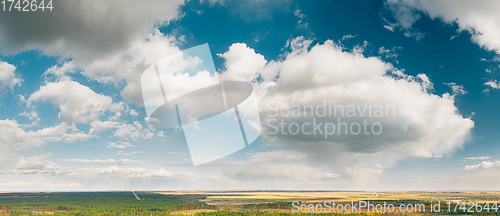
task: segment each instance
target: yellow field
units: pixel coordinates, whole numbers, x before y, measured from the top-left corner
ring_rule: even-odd
[[[332,201],[339,203],[356,202],[362,200],[389,200],[387,201],[408,200],[437,201],[443,202],[456,200],[459,201],[471,201],[475,202],[496,201],[500,201],[500,192],[434,192],[430,191],[424,192],[416,192],[412,191],[404,192],[352,192],[334,191],[330,192],[298,191],[260,192],[214,191],[212,192],[161,192],[161,194],[198,194],[206,196],[206,199],[199,200],[208,204],[217,206],[222,209],[234,209],[243,204],[251,204],[275,202],[288,202],[297,201],[315,203],[328,201]]]
[[[213,212],[217,210],[203,209],[194,209],[192,210],[182,210],[172,211],[171,214],[174,215],[195,215],[196,213],[203,212]]]

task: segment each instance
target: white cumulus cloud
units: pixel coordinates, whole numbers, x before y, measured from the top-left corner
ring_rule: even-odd
[[[472,36],[472,41],[482,47],[489,51],[494,51],[500,55],[500,15],[498,12],[500,9],[500,2],[494,0],[476,1],[459,0],[451,1],[443,0],[445,1],[407,0],[387,0],[384,6],[391,11],[396,21],[395,23],[391,23],[391,27],[398,27],[410,31],[414,23],[421,18],[423,13],[433,19],[439,19],[446,23],[451,24],[456,23],[459,27],[458,31],[468,31]]]
[[[454,96],[447,93],[442,95],[432,94],[433,82],[424,74],[413,76],[407,75],[400,70],[376,57],[365,57],[361,51],[346,52],[342,46],[328,40],[322,44],[317,44],[311,47],[312,41],[299,37],[290,41],[289,46],[291,50],[285,53],[282,60],[268,62],[259,54],[242,44],[234,44],[228,52],[219,56],[227,58],[225,76],[236,77],[248,81],[261,77],[254,85],[259,101],[264,138],[271,142],[275,141],[283,144],[285,148],[306,154],[309,161],[320,166],[326,166],[346,179],[356,179],[355,173],[366,173],[365,178],[374,179],[386,168],[392,166],[402,159],[415,157],[430,158],[438,158],[453,152],[464,145],[474,125],[472,120],[461,115],[454,104]],[[325,125],[330,122],[336,124],[340,120],[348,124],[366,121],[370,123],[379,122],[384,128],[379,135],[371,134],[337,134],[325,138],[325,133],[313,133],[312,125],[314,120]],[[307,110],[306,106],[315,107],[337,105],[344,107],[353,107],[357,109],[371,106],[375,110],[377,106],[384,107],[392,107],[393,112],[383,112],[382,116],[376,116],[359,112],[353,116],[336,116],[318,117],[316,111]],[[288,128],[294,122],[300,126],[309,123],[304,131],[297,133],[282,133],[282,128]],[[246,58],[249,63],[259,62],[255,68],[242,70],[238,65],[245,65]],[[237,53],[232,53],[237,49],[241,51],[239,57],[232,59]],[[459,92],[461,87],[454,90]]]
[[[144,2],[115,0],[109,1],[92,0],[77,2],[58,0],[53,0],[54,9],[50,12],[34,13],[27,14],[16,10],[0,14],[0,43],[2,55],[14,54],[22,51],[36,49],[41,50],[43,54],[50,55],[75,58],[83,61],[96,59],[119,51],[129,46],[135,39],[143,37],[156,26],[161,26],[180,17],[179,8],[184,4],[185,0],[172,0],[168,1],[156,0],[149,0]],[[26,29],[31,29],[30,33],[26,33]]]
[[[55,82],[49,82],[31,95],[28,100],[28,104],[32,104],[39,101],[45,102],[49,102],[58,107],[60,111],[59,116],[63,121],[70,124],[75,123],[89,123],[96,120],[112,107],[113,103],[111,97],[97,93],[88,87],[81,84],[66,77],[65,77]]]
[[[16,66],[0,60],[0,90],[4,90],[2,89],[7,88],[13,89],[16,85],[20,85],[22,81],[22,79],[15,75]]]

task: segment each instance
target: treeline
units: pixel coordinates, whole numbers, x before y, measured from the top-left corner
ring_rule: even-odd
[[[53,213],[53,215],[99,215],[103,216],[122,215],[167,215],[174,210],[201,209],[214,209],[215,207],[198,201],[199,198],[204,198],[197,195],[167,195],[145,192],[137,194],[145,200],[138,201],[131,192],[90,192],[86,193],[36,193],[14,194],[0,194],[0,205],[8,214],[15,215],[36,215],[37,213],[48,212]]]

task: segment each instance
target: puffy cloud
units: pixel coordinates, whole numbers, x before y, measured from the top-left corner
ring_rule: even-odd
[[[147,74],[155,74],[156,65],[158,68],[167,100],[172,100],[182,95],[193,91],[203,87],[207,87],[219,83],[219,80],[211,63],[212,61],[208,45],[204,44],[187,50],[182,52],[177,52],[162,59],[156,62],[155,66],[151,65],[147,69],[142,71],[147,76],[142,76],[144,74],[134,73],[134,75],[141,75],[141,78],[133,79],[128,79],[128,84],[121,93],[122,97],[130,99],[139,106],[156,107],[163,105],[164,99],[162,95],[157,93],[155,86],[148,83],[158,84],[158,79],[157,75],[151,76]],[[143,93],[145,101],[143,105]],[[193,52],[197,54],[193,57]],[[180,102],[178,106],[183,106]],[[196,55],[201,54],[200,57]],[[205,110],[203,108],[199,110]]]
[[[147,67],[166,56],[179,51],[176,45],[177,41],[175,36],[165,35],[159,31],[159,27],[180,16],[179,8],[184,4],[184,0],[167,1],[169,2],[152,0],[145,4],[131,1],[121,2],[102,2],[90,0],[85,3],[71,3],[64,1],[54,1],[54,7],[60,8],[50,13],[32,13],[27,17],[21,13],[13,12],[9,14],[9,18],[17,22],[0,22],[0,41],[1,53],[13,54],[23,50],[40,49],[43,54],[59,56],[64,60],[62,65],[55,65],[44,72],[46,76],[64,77],[70,74],[80,73],[92,80],[104,83],[112,83],[120,88],[125,87],[121,93],[124,98],[142,106],[142,96],[139,83],[141,74]],[[32,31],[37,33],[24,34],[23,29],[33,26]],[[44,29],[38,29],[39,23],[44,23]],[[70,7],[79,9],[63,10]],[[135,8],[131,13],[127,8]]]
[[[135,78],[140,76],[140,74],[136,74],[135,77],[130,77],[134,73],[141,73],[150,65],[170,54],[180,51],[177,47],[175,38],[167,35],[163,35],[157,28],[143,37],[138,38],[131,41],[131,45],[125,49],[116,52],[102,58],[96,59],[90,62],[82,61],[78,59],[66,62],[62,66],[54,65],[43,74],[48,75],[52,74],[61,77],[73,73],[80,72],[84,75],[96,81],[105,83],[110,82],[120,82],[130,78]]]
[[[7,119],[8,120],[0,120],[0,142],[7,145],[12,146],[19,146],[23,147],[30,146],[36,146],[44,143],[43,140],[44,137],[34,137],[34,132],[26,132],[15,120],[11,120]]]
[[[339,173],[343,179],[356,179],[355,173],[364,173],[366,179],[374,179],[386,168],[392,166],[400,160],[413,157],[438,158],[451,153],[464,145],[474,125],[473,121],[460,115],[454,103],[454,97],[447,93],[440,96],[431,93],[434,85],[424,73],[414,76],[407,75],[400,70],[376,57],[365,57],[361,51],[346,52],[342,46],[330,41],[310,47],[312,41],[299,37],[290,41],[289,46],[291,50],[283,55],[283,60],[269,62],[261,69],[248,74],[231,64],[244,65],[244,59],[226,62],[226,70],[222,74],[242,73],[247,81],[260,77],[259,81],[253,85],[258,96],[263,129],[262,138],[284,144],[286,148],[306,154],[309,161],[318,166],[327,166]],[[347,133],[355,122],[360,126],[365,121],[372,126],[378,122],[380,126],[380,134]],[[318,111],[318,107],[334,111],[335,106],[341,107],[337,114],[323,115]],[[337,126],[335,134],[325,137],[327,124]],[[249,63],[261,58],[260,54],[254,54],[250,51],[246,51],[246,55],[254,55],[248,58]],[[322,126],[322,132],[317,132],[313,127],[314,121]],[[246,46],[239,44],[234,46],[246,50]],[[375,114],[375,110],[380,110],[379,115]],[[345,113],[352,109],[351,115]]]
[[[35,119],[36,120],[40,120],[39,116],[38,118],[38,113],[36,111],[32,111],[29,113],[28,114],[25,110],[23,113],[19,113],[18,116],[21,116],[26,117],[31,120]]]
[[[187,57],[181,52],[177,46],[177,41],[173,36],[165,35],[157,29],[155,29],[145,37],[134,40],[129,48],[114,53],[102,58],[87,62],[76,59],[66,62],[61,65],[56,65],[49,69],[43,73],[47,76],[63,77],[73,73],[80,73],[92,80],[104,83],[113,83],[119,88],[123,88],[120,94],[127,102],[135,103],[139,108],[144,106],[142,90],[140,82],[148,82],[141,79],[141,75],[146,69],[160,60],[168,56],[171,61],[175,62],[175,68],[160,68],[165,90],[167,93],[167,98],[174,98],[184,93],[193,91],[201,86],[209,86],[218,83],[218,77],[205,70],[192,71],[196,73],[178,73],[181,71],[188,70],[204,61],[196,57]],[[237,55],[239,50],[234,50],[235,55],[225,57],[237,60]],[[131,116],[138,112],[130,111]],[[240,65],[245,67],[249,67],[254,65]],[[157,80],[151,80],[151,82],[157,82]],[[160,63],[159,67],[165,66]],[[142,86],[147,89],[149,86]],[[166,67],[171,66],[166,63]]]
[[[487,170],[500,169],[500,160],[499,162],[498,160],[493,162],[489,161],[484,161],[479,164],[473,165],[469,165],[465,166],[464,170],[466,171],[483,170]]]
[[[20,175],[33,174],[46,174],[54,176],[63,175],[67,175],[72,173],[71,169],[65,168],[60,168],[54,163],[50,161],[45,160],[46,155],[42,155],[40,156],[24,157],[20,157],[16,165],[15,169],[7,172],[8,173]]]
[[[350,85],[359,81],[368,80],[383,76],[392,66],[379,60],[375,57],[366,58],[360,54],[354,54],[343,52],[341,47],[338,46],[331,41],[326,41],[325,44],[315,46],[308,52],[310,41],[300,37],[295,39],[291,42],[292,52],[286,56],[286,60],[279,62],[271,62],[268,68],[264,69],[262,77],[267,81],[273,82],[274,77],[279,76],[274,87],[269,90],[275,89],[278,92],[287,92],[306,91],[309,89],[319,89],[333,86]]]
[[[91,128],[90,130],[90,134],[98,134],[103,131],[114,128],[119,127],[117,126],[121,123],[114,121],[95,121],[90,124]]]
[[[97,120],[107,111],[114,112],[119,112],[124,108],[118,109],[123,104],[114,104],[110,97],[98,94],[89,88],[69,79],[65,77],[55,82],[50,82],[43,86],[37,91],[30,95],[29,99],[26,101],[28,105],[33,105],[34,102],[43,101],[52,103],[60,109],[59,116],[63,121],[62,123],[51,127],[48,127],[34,131],[28,131],[24,128],[35,126],[40,120],[36,111],[30,113],[24,112],[18,115],[27,117],[36,121],[31,124],[25,125],[20,124],[15,120],[0,120],[0,143],[16,148],[25,148],[31,146],[39,146],[48,141],[61,141],[73,143],[85,140],[95,135],[91,133],[87,134],[79,131],[74,123],[86,123]]]
[[[121,92],[121,96],[125,99],[138,105],[143,106],[142,98],[141,79],[141,75],[147,68],[161,59],[172,54],[180,52],[177,46],[177,40],[172,36],[165,35],[157,29],[155,29],[145,36],[132,40],[130,46],[125,49],[118,51],[104,57],[90,61],[84,61],[77,59],[65,62],[61,66],[55,65],[44,72],[45,76],[54,75],[58,77],[62,77],[74,73],[80,73],[92,80],[95,80],[102,83],[107,83],[120,84],[116,86],[122,87],[121,84],[125,85]],[[207,77],[203,74],[196,76],[193,81],[190,77],[185,74],[177,76],[166,86],[171,93],[173,89],[179,88],[183,89],[193,85],[192,83],[196,83],[202,81],[206,81]],[[190,65],[185,64],[186,67]]]
[[[453,177],[446,181],[443,185],[444,187],[453,188],[462,188],[466,190],[496,190],[500,189],[497,185],[498,179],[500,176],[500,161],[496,160],[497,161],[482,161],[481,163],[472,165],[467,165],[463,168],[463,172],[460,176]]]
[[[91,135],[82,133],[77,130],[74,126],[64,123],[51,127],[49,127],[35,131],[25,131],[25,125],[18,124],[16,120],[11,120],[7,119],[5,120],[0,120],[0,143],[16,148],[24,148],[32,146],[39,146],[46,143],[48,141],[57,141],[74,142],[81,141],[87,139],[91,137]]]
[[[184,172],[179,172],[169,171],[162,169],[158,170],[141,168],[120,168],[115,166],[111,166],[106,168],[78,168],[60,167],[53,162],[46,159],[48,155],[37,155],[39,156],[25,157],[21,157],[19,158],[15,168],[4,173],[21,175],[28,174],[38,174],[61,175],[67,175],[71,176],[80,175],[84,175],[84,173],[95,175],[101,175],[118,174],[123,177],[130,178],[142,177],[140,178],[153,177],[178,178],[198,178],[195,174]],[[114,160],[116,159],[108,159],[104,160],[98,159],[91,160],[85,159],[59,159],[58,161],[73,163],[80,163],[102,165],[116,165],[140,164],[144,163],[141,161],[126,159]]]
[[[40,156],[35,156],[31,157],[27,157],[29,158],[21,157],[16,165],[16,169],[21,170],[30,170],[41,169],[45,169],[46,165],[45,167],[44,158],[46,157]]]
[[[86,168],[80,168],[60,167],[50,161],[46,160],[46,156],[21,157],[18,161],[17,167],[0,173],[0,175],[5,176],[22,175],[51,176],[50,180],[55,184],[68,185],[72,185],[78,188],[99,189],[103,190],[107,188],[117,189],[127,187],[131,185],[155,185],[147,188],[154,189],[159,187],[166,188],[170,188],[174,185],[185,185],[192,186],[194,182],[199,183],[202,178],[195,174],[188,172],[169,171],[164,169],[131,168],[122,168],[115,166],[111,166],[103,168],[90,167]],[[118,165],[141,164],[141,161],[127,159],[113,160],[115,159],[103,160],[65,159],[59,161],[78,163],[86,163],[102,165]],[[25,185],[24,183],[14,183],[2,182],[0,186],[10,190],[9,186],[15,187]],[[36,186],[42,187],[44,184],[33,183],[34,189],[40,190]],[[27,187],[32,184],[26,183]]]
[[[390,24],[391,27],[399,27],[410,31],[413,24],[421,18],[421,12],[433,19],[440,19],[444,22],[449,24],[456,23],[459,27],[458,31],[468,31],[472,36],[472,41],[489,51],[494,51],[500,55],[500,16],[498,12],[500,8],[500,2],[492,0],[477,2],[473,2],[465,0],[449,1],[425,1],[419,0],[415,1],[407,0],[389,0],[384,4],[392,13],[395,19],[395,23]]]
[[[417,77],[421,82],[421,86],[423,87],[424,91],[432,91],[433,89],[433,84],[427,76],[428,75],[422,74],[418,74]],[[410,78],[411,80],[411,77]]]
[[[4,144],[0,143],[0,170],[6,168],[10,168],[8,167],[12,165],[10,164],[15,164],[17,159],[17,155],[13,152],[12,151],[9,146]],[[1,170],[0,172],[1,174]]]
[[[76,66],[74,61],[68,61],[70,62],[65,62],[62,66],[56,65],[54,65],[48,69],[44,72],[44,75],[48,75],[50,74],[54,75],[58,77],[62,77],[67,75],[68,74],[75,73],[77,70]]]
[[[225,78],[229,80],[235,80],[250,81],[257,77],[257,73],[265,66],[267,62],[263,56],[259,54],[256,54],[254,50],[248,47],[243,43],[236,43],[231,45],[226,53],[222,54],[218,54],[218,56],[224,58],[227,71],[224,75]]]
[[[20,85],[22,81],[19,77],[17,77],[15,73],[16,67],[16,66],[0,60],[0,90],[4,90],[2,89],[7,88],[13,89],[16,85]]]
[[[146,2],[126,1],[104,1],[92,0],[80,2],[72,2],[61,0],[53,0],[54,9],[50,13],[39,11],[27,14],[15,11],[0,14],[0,51],[3,55],[16,53],[25,50],[40,49],[46,55],[58,55],[64,58],[70,57],[80,59],[97,59],[127,47],[137,38],[141,38],[145,35],[156,25],[161,25],[179,17],[179,8],[184,4],[184,0],[163,1],[159,0],[151,0]],[[30,29],[28,34],[26,29]]]
[[[494,89],[500,89],[500,83],[498,81],[494,80],[495,81],[489,81],[484,84],[485,85],[490,87]]]
[[[61,161],[73,163],[84,163],[100,165],[113,165],[115,164],[122,165],[135,164],[139,164],[143,162],[141,161],[139,161],[127,159],[122,159],[118,160],[112,159],[103,160],[99,159],[90,160],[84,159],[60,159],[57,161]]]
[[[125,142],[118,142],[121,144],[118,144],[114,142],[110,142],[110,143],[107,148],[113,148],[124,149],[128,147],[135,147],[129,143]]]
[[[59,116],[64,122],[69,124],[76,123],[89,123],[92,121],[99,120],[99,117],[112,108],[113,102],[111,97],[96,93],[90,88],[68,78],[64,77],[56,82],[50,82],[43,86],[37,91],[30,95],[28,102],[30,105],[35,102],[39,101],[52,103],[54,105],[59,107],[60,111]]]
[[[91,127],[89,133],[90,134],[94,135],[106,130],[115,129],[113,136],[123,139],[130,140],[137,140],[141,139],[145,140],[154,137],[154,128],[145,128],[139,121],[135,121],[132,125],[125,122],[111,121],[95,121],[90,124]],[[125,142],[117,142],[121,144],[118,144],[115,142],[110,142],[107,148],[115,148],[124,149],[128,147],[135,147],[129,143]]]
[[[139,139],[150,139],[154,136],[154,132],[153,134],[150,129],[146,128],[143,131],[143,126],[137,121],[136,121],[132,124],[123,124],[119,125],[113,136],[118,137],[124,139],[138,140]]]
[[[88,139],[95,136],[92,136],[94,135],[84,133],[82,132],[79,132],[75,133],[65,134],[64,137],[65,142],[71,143],[80,142]],[[74,126],[73,128],[75,128]]]

